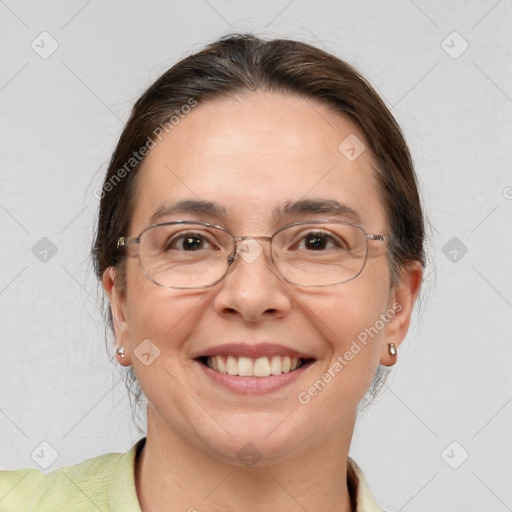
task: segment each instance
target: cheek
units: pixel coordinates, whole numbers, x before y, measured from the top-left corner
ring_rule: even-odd
[[[332,398],[335,399],[336,389],[342,390],[343,394],[352,396],[355,404],[364,395],[379,364],[381,349],[387,325],[391,317],[387,315],[389,295],[389,288],[386,283],[379,282],[368,272],[365,276],[361,275],[353,281],[343,284],[336,294],[312,297],[307,302],[311,312],[310,321],[328,343],[330,353],[324,364],[323,370],[326,382],[334,382],[329,386],[333,392]]]
[[[180,290],[162,287],[149,280],[134,264],[133,267],[127,270],[127,308],[126,315],[130,341],[133,350],[142,340],[149,339],[157,345],[163,355],[171,351],[177,350],[197,323],[208,301],[209,294],[203,290]]]
[[[147,293],[142,292],[128,301],[128,324],[133,338],[150,338],[164,350],[179,346],[180,342],[193,328],[197,323],[207,301],[205,293],[181,293],[177,291],[160,288]],[[150,286],[157,287],[151,283]]]
[[[340,427],[347,416],[355,410],[369,388],[379,364],[382,340],[385,330],[385,326],[380,319],[387,309],[387,290],[383,289],[360,295],[355,289],[351,290],[347,282],[344,293],[338,295],[338,300],[323,301],[322,308],[319,299],[317,305],[310,301],[311,310],[318,312],[316,323],[316,328],[328,343],[331,352],[317,372],[300,391],[296,398],[301,407],[306,406],[312,417],[321,417],[325,428],[334,430]]]
[[[147,280],[147,283],[135,292],[128,301],[128,312],[129,343],[132,354],[131,363],[138,382],[149,403],[158,404],[157,410],[165,410],[171,400],[173,407],[186,407],[189,400],[187,394],[177,392],[180,383],[185,381],[191,362],[189,358],[190,348],[185,345],[194,332],[208,302],[204,291],[200,294],[162,288]]]
[[[321,296],[313,298],[309,301],[310,308],[319,318],[318,327],[336,351],[345,351],[353,340],[365,337],[360,335],[378,323],[379,331],[383,330],[379,322],[380,315],[385,313],[388,306],[389,294],[389,288],[387,284],[372,279],[370,275],[360,276],[354,280],[344,284],[337,290],[333,290]]]

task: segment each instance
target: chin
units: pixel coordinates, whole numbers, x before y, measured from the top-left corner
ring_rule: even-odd
[[[247,468],[258,467],[263,467],[283,462],[288,458],[296,455],[305,450],[305,446],[311,438],[311,433],[305,431],[298,420],[286,425],[286,415],[268,417],[269,414],[260,414],[241,415],[238,421],[231,421],[227,429],[233,436],[228,435],[224,430],[215,429],[215,433],[211,432],[206,436],[202,436],[201,445],[215,458],[229,464]]]

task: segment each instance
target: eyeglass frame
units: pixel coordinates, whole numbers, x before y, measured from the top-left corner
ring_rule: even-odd
[[[391,235],[376,234],[369,235],[361,225],[353,223],[329,219],[318,220],[300,221],[285,225],[277,230],[270,236],[263,235],[259,236],[246,235],[242,236],[235,236],[224,227],[207,222],[183,220],[152,224],[143,229],[137,236],[131,237],[120,237],[117,242],[117,250],[123,247],[127,248],[136,245],[140,246],[141,236],[147,231],[156,227],[170,225],[185,225],[189,224],[200,225],[207,227],[219,229],[229,235],[233,239],[234,249],[227,259],[227,265],[226,270],[220,278],[212,283],[203,286],[185,287],[178,287],[161,284],[149,276],[140,258],[140,250],[137,251],[137,255],[131,257],[138,257],[140,263],[146,277],[155,284],[166,288],[179,289],[203,289],[211,287],[217,284],[224,279],[236,257],[239,243],[248,240],[264,240],[269,241],[271,250],[273,238],[282,231],[295,226],[301,225],[333,223],[347,225],[359,229],[364,235],[366,247],[364,260],[360,270],[354,276],[347,280],[336,283],[320,285],[302,285],[289,281],[281,272],[275,262],[272,253],[270,249],[270,258],[280,277],[289,283],[295,286],[306,287],[318,287],[333,286],[347,283],[358,277],[362,272],[365,267],[368,256],[368,241],[372,241],[387,242],[391,239]]]

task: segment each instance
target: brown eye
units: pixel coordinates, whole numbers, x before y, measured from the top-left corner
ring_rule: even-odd
[[[346,244],[338,237],[328,232],[320,231],[316,232],[310,232],[303,236],[297,244],[295,248],[299,250],[316,251],[320,252],[326,250],[333,250],[331,249],[341,250],[346,249]]]
[[[204,242],[203,239],[198,236],[193,235],[195,236],[191,236],[183,237],[180,241],[179,245],[182,250],[196,250],[201,248]]]
[[[168,239],[165,245],[165,250],[190,251],[197,251],[204,249],[212,248],[212,241],[201,234],[197,233],[180,233]]]
[[[325,249],[328,243],[328,240],[326,236],[322,234],[312,234],[304,238],[304,244],[306,249],[316,250],[320,250]]]

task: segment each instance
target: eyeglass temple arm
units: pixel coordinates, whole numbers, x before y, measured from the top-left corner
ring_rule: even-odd
[[[380,241],[381,242],[389,241],[391,237],[390,235],[367,235],[366,238],[368,240]]]
[[[130,246],[131,245],[137,244],[141,241],[139,237],[120,237],[117,242],[117,248]]]

